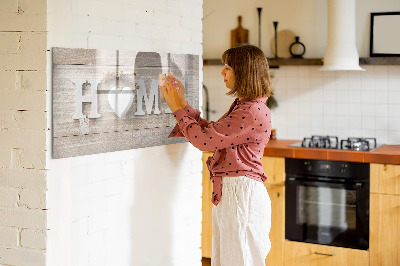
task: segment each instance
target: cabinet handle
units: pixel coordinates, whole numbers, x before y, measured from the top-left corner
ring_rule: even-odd
[[[330,254],[324,253],[314,252],[314,254],[319,255],[331,256],[335,256],[335,254]]]

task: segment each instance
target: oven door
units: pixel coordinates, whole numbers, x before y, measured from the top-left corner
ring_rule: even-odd
[[[317,179],[312,181],[308,178],[290,177],[287,176],[286,181],[285,231],[286,239],[296,241],[360,249],[367,250],[369,245],[369,187],[368,183],[354,183],[323,181]]]

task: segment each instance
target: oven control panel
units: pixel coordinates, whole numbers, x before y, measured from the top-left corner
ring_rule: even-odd
[[[286,158],[286,162],[285,166],[286,170],[286,174],[304,176],[321,176],[341,178],[369,179],[369,163],[348,162],[338,161],[316,160],[298,159]]]

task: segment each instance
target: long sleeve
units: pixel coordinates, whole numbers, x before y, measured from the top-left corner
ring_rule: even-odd
[[[218,149],[222,149],[254,141],[254,139],[251,133],[255,128],[256,120],[249,108],[238,108],[233,110],[230,114],[218,120],[218,122],[210,123],[206,126],[201,124],[192,117],[187,114],[183,109],[179,109],[174,112],[174,116],[179,123],[180,132],[187,138],[192,145],[202,151],[208,151]]]
[[[205,127],[209,125],[209,122],[206,120],[200,117],[200,111],[196,109],[195,109],[188,104],[187,104],[184,110],[187,114],[189,116],[198,122],[201,127]],[[168,137],[185,137],[180,130],[179,127],[178,122]]]

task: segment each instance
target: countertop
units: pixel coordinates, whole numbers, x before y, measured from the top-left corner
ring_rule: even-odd
[[[313,159],[322,160],[347,161],[356,162],[374,163],[395,164],[400,164],[400,145],[383,145],[371,151],[363,151],[341,150],[329,149],[309,148],[291,147],[288,145],[302,141],[300,140],[270,140],[264,151],[264,156],[271,156],[291,158]]]

